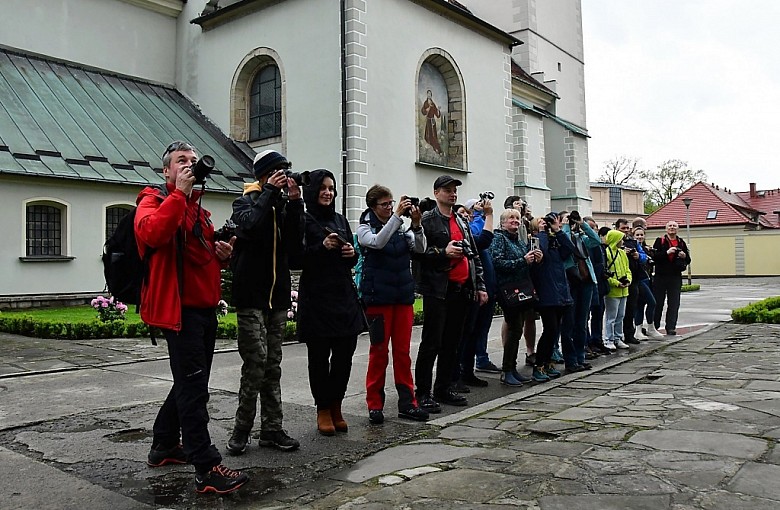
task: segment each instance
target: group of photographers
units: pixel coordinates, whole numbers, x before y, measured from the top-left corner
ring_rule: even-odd
[[[510,196],[494,230],[492,192],[457,205],[459,180],[445,174],[434,180],[432,200],[402,196],[396,201],[390,188],[378,185],[370,187],[354,238],[348,221],[335,210],[336,176],[324,169],[297,174],[283,155],[270,149],[254,157],[255,182],[245,184],[243,194],[233,202],[232,226],[216,233],[208,211],[201,206],[204,181],[214,163],[210,157],[199,160],[193,145],[176,141],[167,148],[162,158],[165,188],[147,187],[139,195],[134,227],[140,254],[148,266],[142,287],[141,314],[143,321],[164,331],[174,384],[155,421],[148,465],[193,464],[197,492],[229,493],[247,483],[248,475],[225,467],[208,433],[208,385],[216,335],[215,307],[220,298],[220,270],[229,266],[233,272],[232,296],[238,319],[238,349],[242,362],[237,411],[227,450],[233,455],[243,454],[251,440],[259,396],[261,406],[259,444],[290,452],[300,446],[284,429],[280,386],[283,336],[291,299],[291,268],[302,268],[298,290],[297,333],[307,347],[309,383],[317,411],[317,430],[326,437],[349,431],[341,409],[360,332],[371,331],[365,399],[371,424],[384,422],[385,380],[391,347],[400,418],[423,421],[446,405],[466,406],[469,387],[489,384],[473,372],[498,372],[503,385],[519,386],[528,381],[544,382],[561,375],[554,365],[559,343],[566,372],[589,370],[588,358],[635,343],[634,323],[655,338],[665,297],[669,299],[666,334],[675,334],[681,269],[690,259],[684,241],[676,236],[676,224],[667,226],[667,234],[650,249],[644,242],[644,225],[617,222],[617,230],[596,231],[595,222],[572,211],[532,218],[526,202]],[[501,335],[504,350],[501,369],[489,361],[487,340],[497,300],[505,315]],[[410,347],[416,293],[423,296],[424,321],[413,381]],[[530,377],[521,373],[517,365],[520,340],[524,336]],[[652,261],[658,266],[654,292],[648,282]],[[542,319],[542,335],[536,345],[536,314]],[[358,286],[352,274],[360,261]],[[601,315],[606,326],[602,338]]]

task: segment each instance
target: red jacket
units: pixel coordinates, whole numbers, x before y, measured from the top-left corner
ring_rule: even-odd
[[[163,198],[159,189],[147,186],[138,194],[135,221],[135,234],[141,258],[149,247],[155,249],[149,260],[149,275],[143,286],[140,312],[142,320],[149,325],[177,331],[181,330],[181,307],[205,308],[216,307],[221,296],[221,266],[214,249],[214,230],[209,211],[200,209],[199,220],[203,234],[203,241],[193,234],[193,230],[198,214],[198,200],[201,192],[193,191],[190,198],[172,185],[167,184],[168,195]],[[178,279],[176,233],[181,228],[183,243],[183,285],[180,292]]]

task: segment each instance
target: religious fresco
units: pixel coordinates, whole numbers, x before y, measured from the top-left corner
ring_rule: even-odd
[[[422,64],[417,85],[418,133],[419,161],[445,166],[459,166],[459,161],[449,162],[448,157],[452,133],[449,132],[449,97],[445,81],[442,75],[436,67],[427,62]]]

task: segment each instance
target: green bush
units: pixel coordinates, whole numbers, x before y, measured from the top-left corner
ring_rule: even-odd
[[[765,323],[780,324],[780,296],[770,298],[754,303],[752,303],[744,307],[733,310],[731,315],[733,320],[738,323]]]
[[[682,292],[686,292],[699,291],[700,289],[700,284],[690,284],[692,285],[683,284],[681,290]]]

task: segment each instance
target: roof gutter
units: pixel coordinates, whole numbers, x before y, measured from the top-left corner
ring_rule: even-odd
[[[347,75],[346,52],[346,7],[345,0],[340,0],[340,55],[341,77],[341,150],[342,174],[341,178],[342,184],[342,215],[347,219],[347,194],[348,188],[347,183],[348,163],[347,159],[348,151],[347,124]]]

